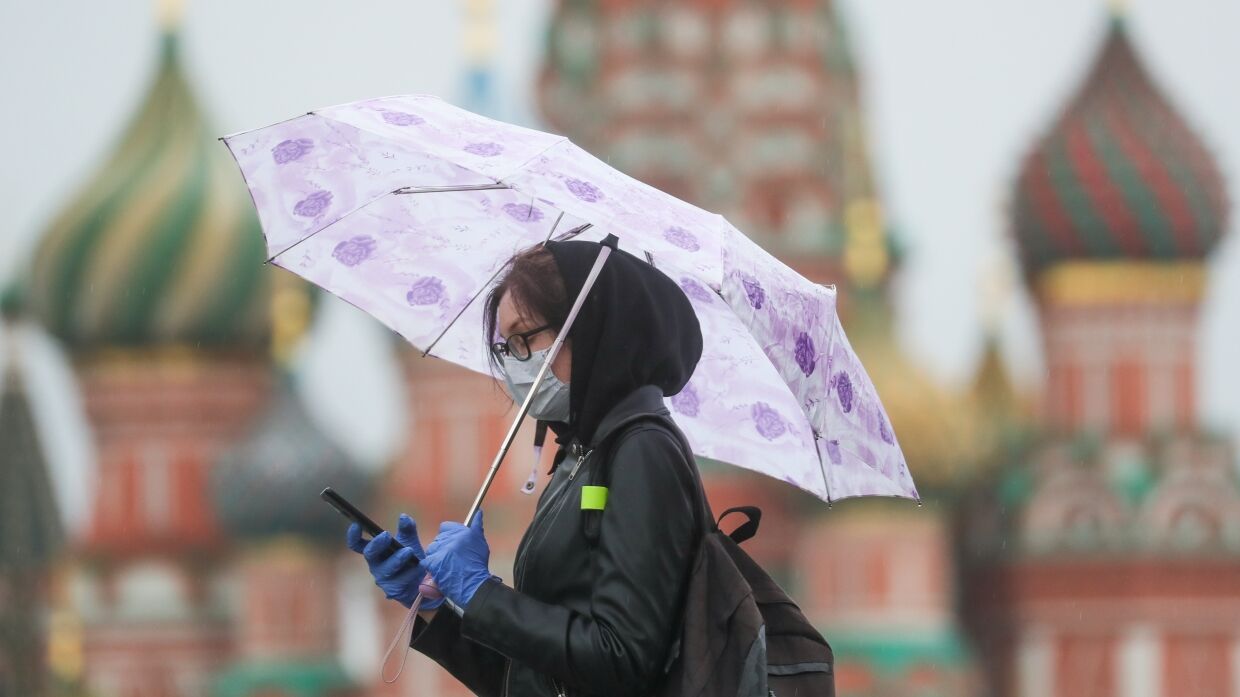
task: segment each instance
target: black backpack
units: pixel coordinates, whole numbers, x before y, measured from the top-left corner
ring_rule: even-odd
[[[835,697],[833,653],[828,643],[805,617],[795,602],[739,545],[757,534],[762,512],[756,507],[729,508],[716,520],[712,514],[696,465],[692,470],[702,503],[699,515],[704,533],[689,578],[680,633],[669,657],[665,678],[653,697]],[[610,453],[606,452],[633,423],[617,429],[598,449],[602,457],[591,478],[596,486],[608,485]],[[680,430],[669,417],[643,416],[633,422],[658,423],[675,438],[692,463],[694,455]],[[733,513],[745,514],[747,521],[728,534],[719,529],[722,519]],[[599,512],[582,520],[587,540],[597,541]]]

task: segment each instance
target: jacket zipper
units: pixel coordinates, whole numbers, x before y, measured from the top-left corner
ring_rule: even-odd
[[[583,464],[593,452],[592,450],[586,452],[581,456],[580,456],[570,473],[568,479],[571,483]]]
[[[521,550],[523,559],[533,547],[537,540],[537,534],[541,532],[548,519],[557,516],[563,505],[561,498],[571,486],[572,481],[579,469],[592,451],[587,451],[577,458],[576,462],[567,479],[560,488],[549,497],[547,504],[544,508],[541,515],[537,514],[528,533],[529,546],[525,549]],[[522,585],[528,563],[522,563],[521,568],[516,574],[516,585]],[[560,505],[553,513],[552,509],[555,505]]]

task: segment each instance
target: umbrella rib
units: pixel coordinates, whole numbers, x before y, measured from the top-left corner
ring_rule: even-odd
[[[560,211],[560,212],[550,229],[546,237],[543,241],[542,246],[546,246],[547,243],[551,238],[559,224],[562,220],[565,214],[564,211]]]
[[[567,231],[559,236],[555,241],[562,241],[571,239],[578,236],[595,225],[591,223],[586,223]]]
[[[481,294],[485,290],[493,283],[499,274],[505,267],[501,266],[490,278],[469,300],[457,313],[449,323],[422,353],[422,357],[427,357],[430,352],[452,327],[455,323]],[[591,227],[592,223],[586,223],[564,233],[569,238],[580,234]],[[565,213],[561,212],[552,227],[551,231],[543,243],[545,247]]]
[[[490,278],[462,307],[453,318],[428,346],[422,353],[422,357],[427,357],[430,352],[454,325],[455,323],[481,294],[485,290],[494,282],[498,275],[506,266],[502,265],[497,270]],[[543,243],[544,247],[556,228],[563,218],[565,214],[562,210],[551,227],[551,229]],[[418,192],[405,192],[408,193],[420,193]]]
[[[506,264],[501,264],[486,283],[482,285],[479,289],[462,307],[448,324],[441,332],[422,353],[422,357],[427,357],[430,352],[454,325],[455,323],[481,294],[484,291],[489,288],[501,272],[506,268]]]
[[[271,256],[265,262],[270,263],[308,239],[318,234],[348,217],[390,195],[471,191],[501,189],[511,189],[508,185],[495,183],[497,184],[473,185],[446,187],[403,187],[374,198],[346,213],[330,223],[301,238],[291,245]]]
[[[831,394],[831,382],[829,378],[832,372],[833,359],[834,353],[834,346],[838,329],[840,325],[836,316],[836,321],[832,323],[831,335],[828,341],[827,352],[828,391],[824,398],[829,399]],[[823,475],[824,485],[827,496],[827,501],[829,508],[832,503],[827,473],[821,450],[815,441],[815,450],[819,460],[820,465],[820,469]],[[821,436],[811,422],[811,427],[814,431],[816,442]]]
[[[469,185],[442,187],[403,187],[390,193],[397,195],[427,193],[471,191],[502,189],[511,189],[512,187],[508,185],[500,183],[491,184]]]
[[[292,244],[268,258],[265,263],[271,263],[277,258],[285,254],[302,243],[354,214],[386,197],[391,195],[396,192],[387,192],[368,201],[358,206],[324,226],[302,237]]]

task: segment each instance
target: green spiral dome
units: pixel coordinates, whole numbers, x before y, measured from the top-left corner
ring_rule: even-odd
[[[264,346],[269,334],[270,275],[264,264],[264,242],[251,201],[231,157],[204,120],[182,72],[175,33],[164,34],[156,79],[115,150],[76,198],[51,224],[35,253],[26,282],[28,309],[47,329],[74,350],[98,347],[186,344],[205,346]]]

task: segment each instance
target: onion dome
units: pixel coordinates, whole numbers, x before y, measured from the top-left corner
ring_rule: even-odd
[[[1223,182],[1211,156],[1154,83],[1134,51],[1122,19],[1112,20],[1102,51],[1083,86],[1048,133],[1036,145],[1027,158],[1018,179],[1013,205],[1013,227],[1026,271],[1031,274],[1051,264],[1071,260],[1194,260],[1206,257],[1224,231],[1227,208]]]
[[[35,254],[29,276],[28,303],[36,319],[72,348],[184,343],[212,346],[264,345],[268,335],[268,276],[263,239],[251,200],[227,152],[205,122],[183,75],[175,32],[164,34],[155,81],[114,152],[74,201],[52,223]]]
[[[217,517],[230,535],[243,540],[257,540],[282,535],[301,536],[336,545],[341,544],[348,521],[318,497],[324,487],[331,486],[360,507],[365,505],[369,487],[368,478],[337,445],[327,438],[313,421],[295,392],[293,379],[287,373],[280,381],[266,414],[260,419],[251,435],[221,457],[213,468],[210,477],[211,494]]]
[[[3,367],[0,371],[0,446],[0,577],[19,572],[34,570],[45,566],[59,549],[64,538],[47,464],[37,434],[35,421],[18,362],[18,342],[13,341],[13,325],[6,321],[4,331],[7,342]]]

